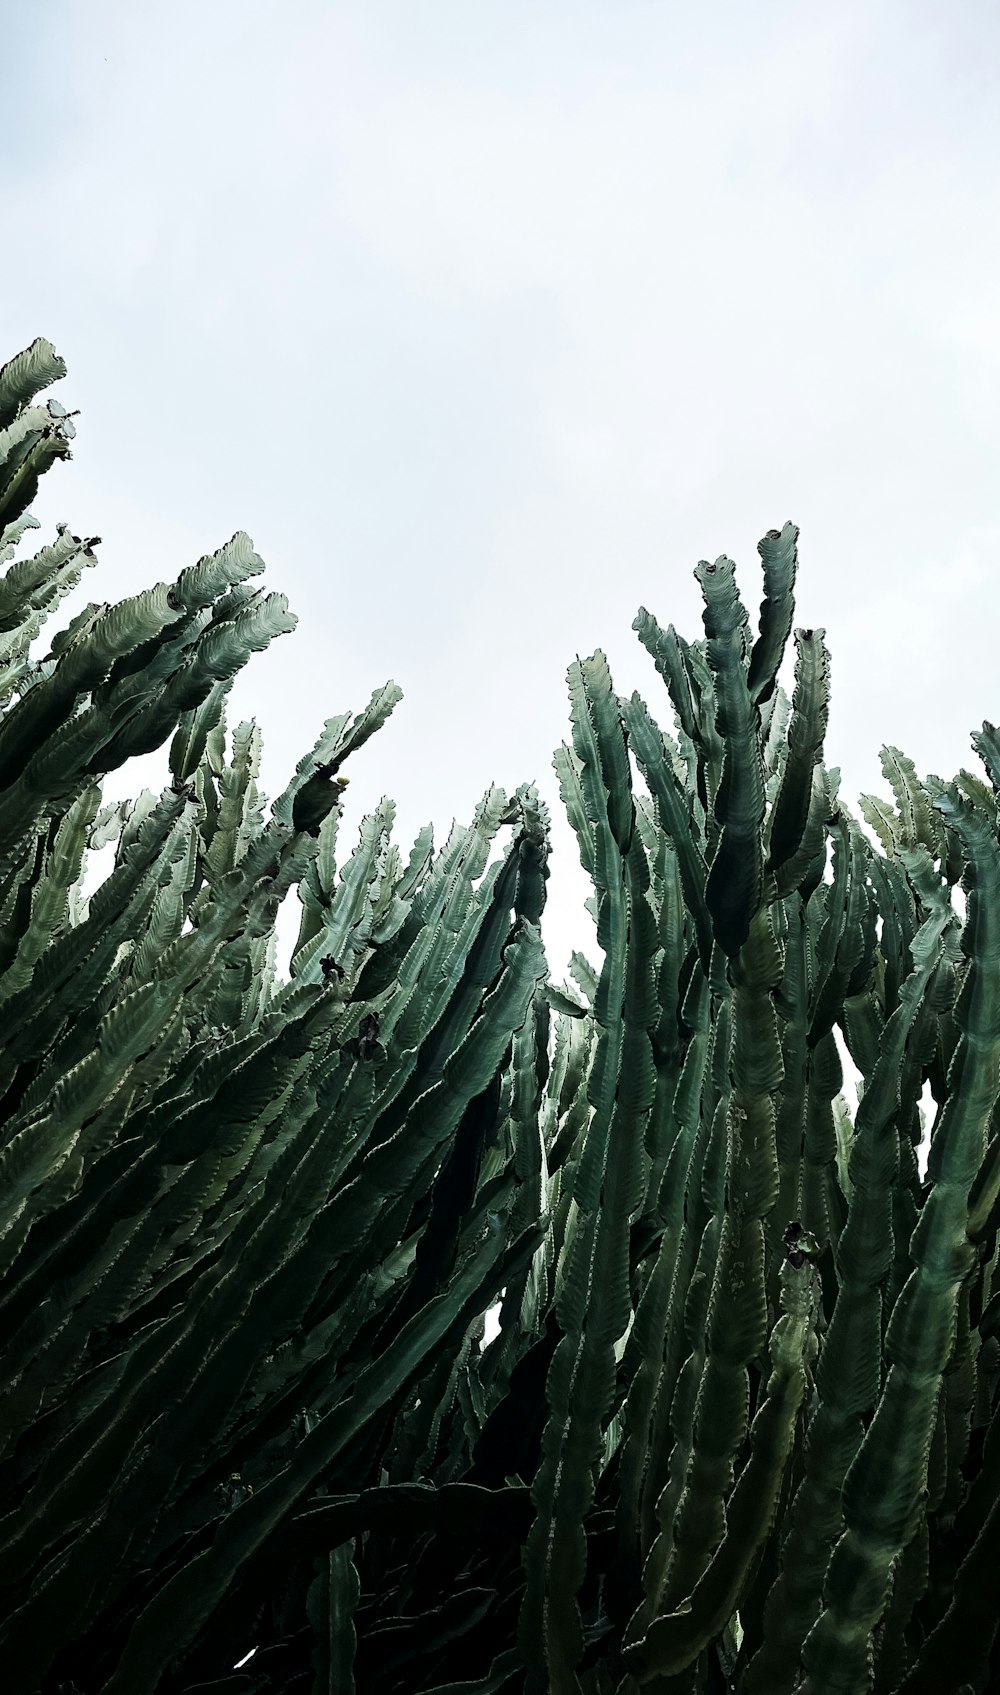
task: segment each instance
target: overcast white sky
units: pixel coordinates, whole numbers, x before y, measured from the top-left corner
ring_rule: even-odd
[[[878,745],[892,741],[940,776],[972,762],[968,732],[1000,712],[996,650],[1000,592],[1000,311],[1000,9],[990,0],[838,3],[621,0],[37,0],[4,18],[5,120],[0,165],[7,253],[0,287],[3,359],[43,333],[70,364],[60,397],[82,410],[75,461],[51,472],[35,512],[104,538],[85,598],[114,599],[170,574],[244,527],[301,619],[298,631],[249,664],[232,712],[261,722],[271,794],[330,714],[359,706],[390,675],[406,690],[392,721],[351,765],[350,823],[385,791],[397,800],[403,849],[424,820],[467,819],[487,783],[537,779],[558,818],[547,941],[557,975],[588,929],[578,910],[587,891],[561,817],[550,752],[567,733],[565,665],[602,645],[620,692],[637,686],[667,724],[667,694],[629,626],[640,603],[691,637],[701,633],[696,560],[731,553],[754,617],[760,594],[756,540],[789,517],[801,525],[798,623],[826,626],[835,666],[829,759],[842,765],[844,799],[879,786]]]

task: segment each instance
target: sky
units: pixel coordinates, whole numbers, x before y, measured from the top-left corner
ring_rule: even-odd
[[[797,624],[824,627],[834,660],[828,762],[841,765],[843,799],[881,790],[879,745],[901,745],[922,772],[978,768],[968,734],[1000,711],[996,642],[1000,616],[1000,323],[995,280],[1000,270],[1000,12],[990,0],[676,4],[634,0],[41,0],[4,18],[5,118],[0,174],[8,257],[0,277],[1,360],[44,334],[69,363],[58,396],[80,412],[74,461],[49,472],[34,512],[104,540],[78,601],[134,594],[246,529],[301,622],[250,664],[235,687],[230,721],[253,715],[263,728],[265,789],[276,794],[329,715],[360,707],[391,676],[406,696],[387,725],[350,765],[346,835],[384,792],[395,798],[404,853],[422,822],[467,821],[487,785],[536,780],[555,815],[546,944],[557,979],[573,945],[594,951],[575,845],[562,817],[551,752],[569,734],[565,674],[572,657],[604,649],[619,693],[637,689],[669,728],[667,693],[630,626],[640,604],[693,639],[702,633],[695,563],[729,553],[753,619],[761,596],[757,539],[789,518],[801,526]],[[166,755],[145,761],[143,780],[161,786]]]

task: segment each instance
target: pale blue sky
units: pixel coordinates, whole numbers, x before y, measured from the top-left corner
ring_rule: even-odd
[[[604,646],[620,691],[638,687],[667,724],[666,693],[629,627],[639,603],[692,636],[701,632],[695,561],[730,552],[754,614],[760,596],[755,541],[789,517],[802,526],[798,623],[825,625],[835,661],[830,757],[844,766],[844,798],[879,784],[877,745],[893,741],[942,776],[971,761],[968,731],[1000,712],[998,664],[1000,268],[1000,13],[993,3],[664,4],[651,0],[196,0],[38,0],[6,20],[5,132],[0,167],[7,239],[0,357],[46,334],[70,364],[60,395],[82,411],[75,462],[52,472],[36,513],[105,538],[86,595],[111,599],[169,574],[245,527],[301,619],[298,631],[252,662],[234,694],[234,712],[259,718],[272,794],[327,715],[360,705],[390,675],[407,697],[351,770],[349,823],[384,792],[396,798],[404,848],[424,819],[467,818],[486,784],[537,778],[558,817],[548,941],[555,970],[587,930],[578,913],[586,891],[561,815],[549,756],[568,730],[563,674],[571,656]]]

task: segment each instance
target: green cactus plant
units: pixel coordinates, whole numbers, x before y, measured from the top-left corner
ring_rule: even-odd
[[[274,803],[259,793],[260,731],[225,720],[231,682],[246,659],[294,626],[284,598],[251,586],[262,566],[246,536],[116,607],[89,605],[32,657],[44,621],[95,562],[95,546],[64,529],[33,558],[18,557],[39,475],[70,451],[71,415],[35,399],[65,368],[41,340],[0,370],[0,1151],[0,1654],[17,1695],[306,1695],[550,1691],[566,1695],[988,1692],[1000,1680],[994,1599],[1000,1496],[1000,1158],[998,732],[989,724],[972,740],[988,775],[922,779],[898,748],[882,750],[892,802],[866,795],[855,819],[823,759],[831,676],[823,630],[796,630],[792,698],[777,682],[794,620],[798,533],[790,523],[759,543],[764,592],[755,636],[729,559],[699,565],[705,636],[689,642],[641,609],[634,625],[668,691],[669,734],[639,695],[617,696],[602,653],[569,666],[571,737],[553,761],[593,893],[601,967],[574,954],[567,984],[550,981],[541,942],[549,858],[548,813],[535,788],[490,789],[437,852],[428,827],[403,860],[384,799],[342,851],[348,763],[398,703],[395,683],[376,690],[364,712],[331,718]],[[164,793],[104,804],[103,775],[169,743]],[[286,898],[301,906],[287,981],[278,976],[275,922]],[[89,894],[88,855],[113,845],[114,868]],[[925,1172],[919,1158],[925,1088],[936,1103]],[[861,1075],[856,1112],[842,1094],[844,1053]]]
[[[92,547],[61,536],[56,546],[10,568],[3,584],[12,702],[0,724],[4,972],[3,1134],[0,1154],[3,1362],[0,1372],[0,1559],[7,1587],[3,1626],[9,1679],[24,1690],[64,1677],[122,1688],[167,1674],[231,1590],[245,1561],[321,1486],[380,1472],[363,1451],[405,1392],[535,1254],[545,1235],[534,1208],[512,1235],[505,1204],[517,1186],[510,1159],[495,1160],[490,1191],[448,1185],[442,1159],[462,1130],[481,1152],[495,1125],[488,1107],[545,970],[537,924],[544,901],[548,821],[532,790],[489,792],[470,830],[457,829],[437,857],[425,832],[405,866],[391,841],[392,805],[383,801],[338,873],[335,852],[345,761],[379,727],[400,696],[394,683],[376,692],[364,714],[332,719],[267,817],[257,786],[259,731],[241,724],[227,745],[225,694],[245,657],[294,625],[283,599],[246,586],[262,565],[243,535],[177,578],[113,608],[88,607],[33,669],[23,656],[42,619],[92,559]],[[29,407],[33,382],[61,375],[61,364],[42,342],[0,373],[0,399],[13,411],[3,489],[8,551],[26,527],[20,509],[47,460],[65,452],[65,413]],[[171,736],[171,785],[126,807],[100,809],[100,776]],[[334,1547],[301,1590],[301,1607],[328,1623],[355,1594],[351,1563]],[[303,914],[288,984],[274,979],[274,924],[281,899],[297,887]],[[115,870],[87,901],[79,892],[87,848],[117,840]],[[511,847],[487,864],[498,830],[512,826]],[[489,1203],[502,1209],[500,1231],[483,1230]]]

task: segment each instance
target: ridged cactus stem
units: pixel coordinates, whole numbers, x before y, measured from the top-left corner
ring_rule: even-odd
[[[747,1689],[755,1695],[781,1695],[795,1686],[803,1642],[821,1610],[822,1586],[830,1549],[841,1531],[841,1488],[863,1435],[863,1414],[876,1403],[879,1387],[881,1288],[892,1258],[891,1195],[899,1148],[895,1125],[899,1078],[907,1039],[938,957],[948,914],[943,905],[928,920],[915,944],[917,958],[896,1012],[885,1029],[875,1070],[861,1102],[851,1160],[853,1188],[848,1220],[838,1243],[839,1292],[817,1370],[818,1399],[807,1430],[804,1474],[795,1495],[783,1547],[781,1573],[766,1606],[763,1644],[747,1669]]]
[[[953,789],[935,804],[960,838],[966,859],[967,915],[963,946],[970,962],[955,1013],[961,1035],[949,1070],[948,1093],[933,1140],[928,1168],[932,1186],[909,1246],[914,1267],[896,1302],[885,1337],[890,1368],[877,1409],[844,1485],[845,1530],[830,1560],[821,1615],[802,1649],[807,1675],[801,1695],[855,1695],[871,1686],[871,1632],[882,1610],[893,1562],[914,1533],[943,1379],[955,1342],[960,1289],[975,1257],[967,1236],[970,1192],[983,1160],[990,1122],[1000,1089],[1000,1030],[995,1013],[1000,997],[1000,846],[985,818]]]
[[[782,1314],[773,1328],[769,1345],[771,1373],[749,1433],[749,1455],[728,1501],[721,1541],[684,1604],[655,1618],[643,1638],[626,1650],[626,1660],[638,1684],[666,1690],[668,1680],[697,1665],[698,1656],[732,1619],[761,1545],[771,1529],[816,1346],[815,1325],[819,1302],[819,1281],[809,1255],[801,1251],[796,1242],[791,1245],[780,1276]]]

